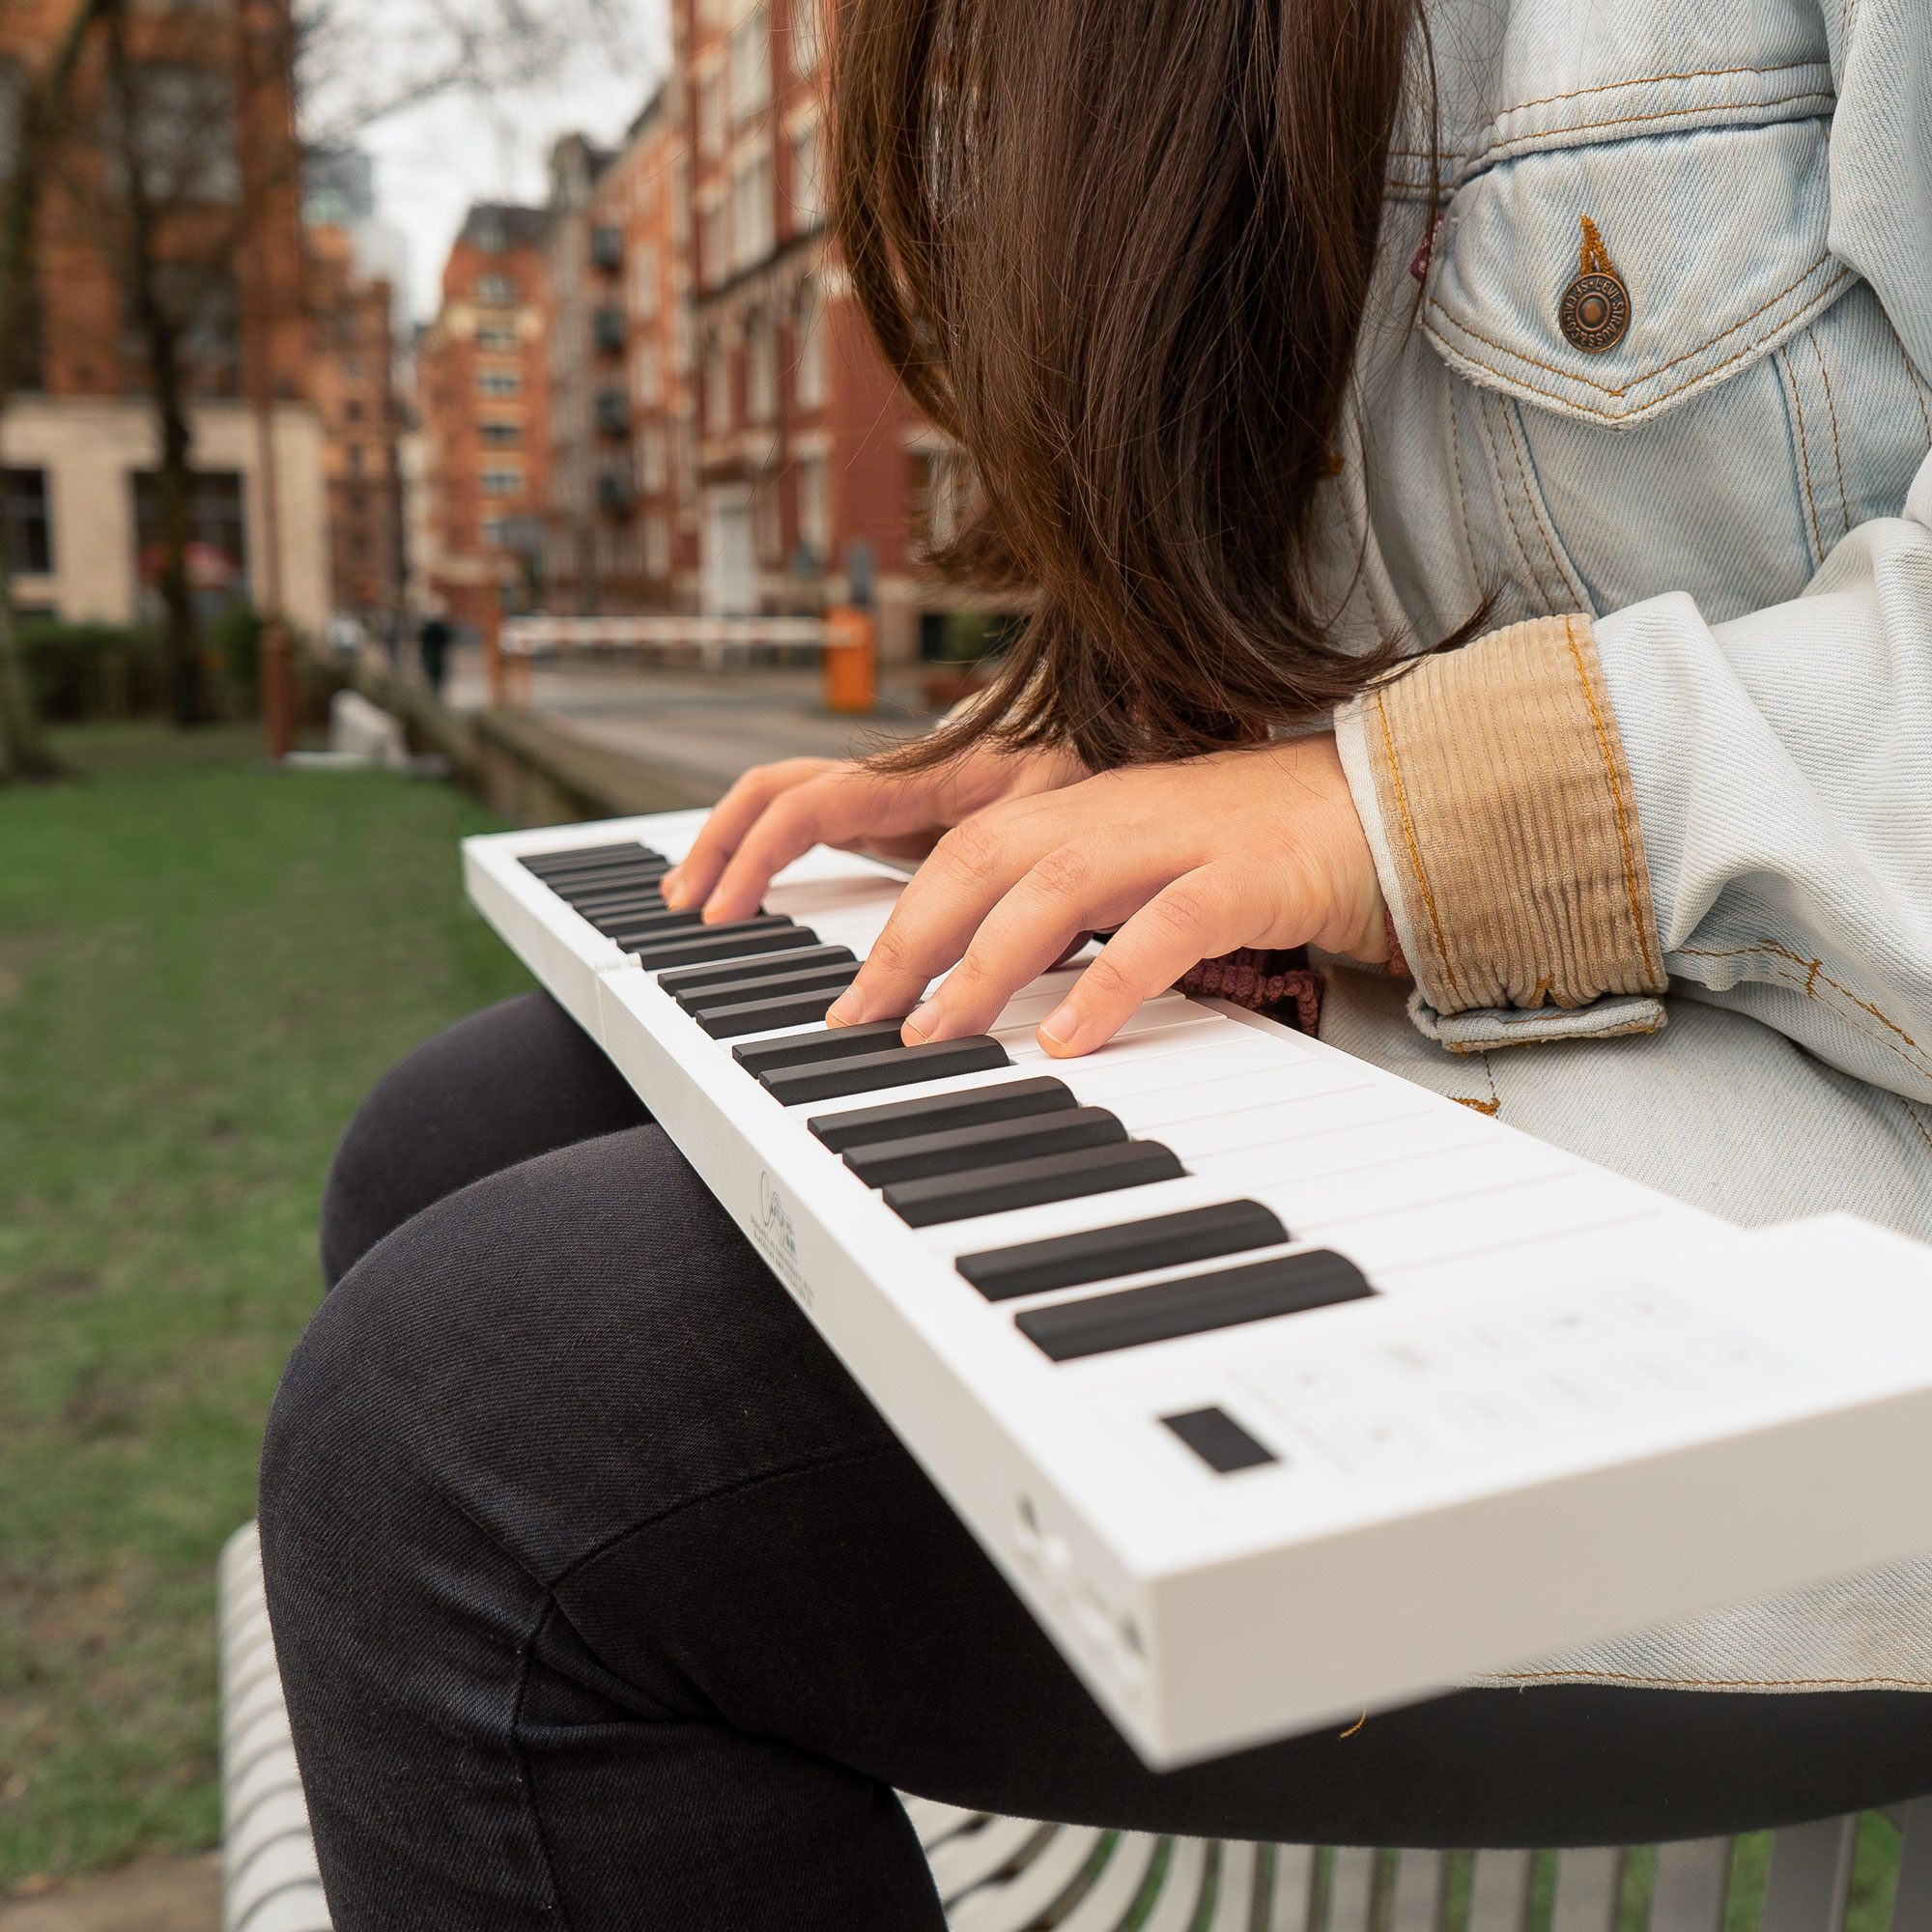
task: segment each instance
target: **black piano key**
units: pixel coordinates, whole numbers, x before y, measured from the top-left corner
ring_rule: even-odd
[[[715,1038],[724,1039],[823,1020],[826,1010],[846,982],[842,982],[748,1002],[694,1009],[692,1013],[702,1030]]]
[[[647,944],[624,948],[645,971],[807,948],[815,944],[817,935],[785,920],[769,919],[729,925],[695,928],[688,937],[668,938],[651,936]]]
[[[1020,1329],[1055,1361],[1174,1339],[1370,1296],[1376,1293],[1353,1264],[1330,1250],[1317,1250],[1025,1311],[1013,1318]]]
[[[524,855],[519,863],[541,877],[614,859],[662,858],[661,854],[636,840],[602,845],[562,848]]]
[[[1217,1473],[1228,1474],[1279,1462],[1279,1458],[1217,1406],[1165,1416],[1158,1419]]]
[[[782,1104],[790,1106],[893,1087],[1011,1065],[1004,1046],[987,1036],[873,1053],[849,1060],[817,1063],[776,1070],[759,1076],[761,1083]]]
[[[1170,1150],[1156,1142],[1129,1141],[1122,1144],[1084,1149],[964,1173],[905,1181],[885,1187],[881,1199],[912,1226],[925,1226],[1182,1178],[1186,1171]]]
[[[991,1301],[1099,1281],[1112,1276],[1208,1260],[1216,1257],[1287,1242],[1292,1236],[1273,1212],[1256,1201],[1240,1200],[957,1257],[954,1267]]]
[[[902,1021],[895,1019],[845,1027],[823,1027],[812,1033],[733,1048],[733,1058],[754,1076],[813,1062],[875,1054],[899,1043]]]
[[[594,919],[624,911],[651,914],[670,910],[655,882],[642,886],[625,888],[614,892],[588,896],[565,895],[565,902],[586,919]]]
[[[881,1187],[903,1180],[991,1167],[1086,1148],[1123,1144],[1128,1138],[1124,1125],[1114,1115],[1098,1108],[1078,1108],[1014,1121],[999,1122],[847,1149],[842,1155],[846,1165],[868,1186]]]
[[[1063,1081],[1043,1076],[960,1094],[945,1094],[814,1117],[806,1122],[809,1128],[828,1150],[838,1154],[852,1147],[880,1144],[895,1138],[946,1131],[1075,1108],[1080,1104]]]
[[[660,880],[670,867],[661,860],[641,860],[614,861],[545,877],[543,882],[561,895],[568,896],[604,890],[629,882]]]
[[[651,909],[665,908],[666,904],[658,879],[647,877],[642,880],[618,882],[593,892],[558,894],[565,903],[587,916],[623,904],[641,904]]]
[[[726,1006],[825,991],[828,1005],[832,996],[851,983],[860,970],[859,961],[851,960],[796,971],[765,972],[754,978],[724,982],[708,981],[673,994],[676,1002],[690,1013]],[[799,955],[786,954],[783,960]]]
[[[585,915],[599,931],[624,945],[634,938],[641,942],[659,935],[668,935],[684,929],[702,926],[701,915],[696,912],[675,912],[660,908],[652,911],[621,911],[611,914]]]
[[[575,910],[590,913],[611,905],[645,899],[654,907],[665,905],[659,875],[647,875],[638,878],[623,878],[602,883],[594,890],[562,891],[556,895]]]
[[[855,956],[846,946],[822,944],[787,953],[783,959],[750,958],[739,961],[702,964],[662,974],[656,983],[674,997],[688,996],[694,989],[721,987],[738,981],[782,972],[802,972],[816,966],[852,962]]]

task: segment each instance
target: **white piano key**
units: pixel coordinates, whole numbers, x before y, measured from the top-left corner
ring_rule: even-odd
[[[1305,1053],[1283,1051],[1282,1043],[1228,1021],[1219,1022],[1226,1031],[1179,1038],[1165,1035],[1138,1043],[1135,1051],[1115,1056],[1092,1055],[1062,1063],[1062,1075],[1085,1104],[1112,1106],[1134,1095],[1186,1094],[1198,1080],[1203,1086],[1225,1076],[1264,1077],[1273,1068],[1287,1069],[1309,1058]]]
[[[1349,1138],[1353,1130],[1412,1119],[1430,1120],[1438,1140],[1456,1133],[1458,1124],[1419,1098],[1367,1084],[1315,1096],[1304,1104],[1247,1107],[1146,1132],[1164,1143],[1192,1167],[1204,1173],[1217,1173],[1216,1160],[1264,1149],[1277,1151],[1282,1169],[1293,1172],[1301,1153],[1300,1142],[1314,1137],[1323,1144],[1312,1157],[1332,1169],[1338,1142]],[[1350,1146],[1362,1138],[1355,1132]]]
[[[1136,1133],[1157,1133],[1184,1122],[1215,1120],[1221,1116],[1304,1103],[1352,1091],[1369,1091],[1375,1086],[1360,1067],[1327,1060],[1244,1068],[1218,1078],[1195,1078],[1126,1095],[1113,1103],[1113,1109]]]
[[[1323,1240],[1344,1252],[1374,1280],[1380,1270],[1427,1259],[1443,1260],[1467,1255],[1494,1254],[1510,1246],[1556,1235],[1615,1227],[1649,1210],[1649,1206],[1634,1189],[1628,1197],[1605,1188],[1601,1177],[1587,1177],[1573,1171],[1548,1179],[1535,1178],[1445,1201],[1390,1211],[1378,1211],[1322,1227]]]

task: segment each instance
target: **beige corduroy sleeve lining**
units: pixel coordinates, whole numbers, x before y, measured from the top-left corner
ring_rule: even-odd
[[[1361,698],[1361,751],[1372,774],[1410,966],[1428,1001],[1443,1015],[1495,1008],[1583,1007],[1605,994],[1662,993],[1666,985],[1630,775],[1585,616],[1535,619],[1493,632],[1460,651],[1427,659]]]

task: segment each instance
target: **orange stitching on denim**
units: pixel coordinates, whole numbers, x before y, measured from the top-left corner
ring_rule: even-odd
[[[1828,90],[1812,89],[1790,95],[1754,102],[1706,103],[1685,108],[1662,109],[1569,125],[1559,128],[1501,139],[1477,151],[1484,161],[1515,157],[1567,140],[1576,135],[1611,128],[1640,126],[1698,115],[1734,113],[1740,108],[1765,109],[1804,101],[1834,99]],[[1798,117],[1788,117],[1780,125],[1794,125]]]
[[[1772,981],[1795,990],[1803,990],[1806,998],[1816,999],[1815,983],[1819,980],[1878,1021],[1922,1058],[1925,1052],[1917,1040],[1877,1008],[1825,972],[1819,959],[1808,959],[1776,942],[1767,940],[1733,949],[1674,949],[1681,956],[1718,959],[1740,958],[1756,953],[1767,953],[1807,970],[1804,988],[1791,988],[1789,981]],[[1924,1069],[1895,1045],[1859,1028],[1920,1071]],[[1840,1011],[1839,1016],[1855,1026],[1859,1023]]]
[[[1832,258],[1829,249],[1808,266],[1798,278],[1734,324],[1688,351],[1656,367],[1629,384],[1616,387],[1595,384],[1557,365],[1552,365],[1524,355],[1506,344],[1495,341],[1466,324],[1459,322],[1450,314],[1437,296],[1431,296],[1428,305],[1431,310],[1440,310],[1450,325],[1512,357],[1569,380],[1574,380],[1607,396],[1618,397],[1626,395],[1632,387],[1647,382],[1722,341],[1725,337],[1742,329],[1803,284]],[[1845,269],[1833,278],[1821,295],[1850,277],[1852,270]],[[1738,359],[1736,355],[1716,367],[1728,366],[1728,361]],[[1757,344],[1753,343],[1738,355],[1747,354]],[[1478,364],[1487,368],[1492,365]]]
[[[1423,897],[1449,987],[1460,999],[1460,988],[1451,965],[1437,909],[1422,860],[1407,803],[1386,708],[1385,694],[1378,690],[1374,694],[1399,814],[1416,876]]]
[[[1452,438],[1452,465],[1456,482],[1458,505],[1465,554],[1471,573],[1471,582],[1477,584],[1480,595],[1480,575],[1475,560],[1466,502],[1466,494],[1460,449],[1460,430],[1458,401],[1455,386],[1452,383],[1446,391]],[[1932,441],[1932,430],[1928,430],[1928,440]]]
[[[1843,471],[1842,453],[1833,396],[1828,371],[1814,329],[1807,328],[1805,332],[1819,365],[1827,398],[1833,438],[1834,458],[1841,501],[1842,534],[1848,534],[1852,526]]]
[[[1781,354],[1776,358],[1787,391],[1800,444],[1803,485],[1809,526],[1808,533],[1813,554],[1812,559],[1814,567],[1822,561],[1824,552],[1823,535],[1818,520],[1808,454],[1808,442],[1804,422],[1802,398],[1788,355]]]
[[[1492,426],[1489,420],[1490,410],[1500,407],[1497,397],[1484,392],[1479,401],[1479,426],[1484,438],[1496,490],[1501,499],[1502,513],[1515,545],[1525,581],[1543,609],[1538,615],[1548,615],[1549,607],[1562,600],[1548,596],[1545,585],[1539,581],[1535,562],[1523,538],[1516,507],[1502,472]]]
[[[1932,1152],[1932,1133],[1921,1119],[1913,1103],[1899,1095],[1901,1105],[1926,1144],[1928,1151]]]
[[[1793,71],[1821,65],[1814,61],[1800,61],[1768,67],[1739,67],[1718,70],[1702,70],[1647,76],[1602,84],[1522,101],[1494,113],[1491,124],[1528,108],[1628,87],[1635,87],[1699,78],[1723,77],[1743,73],[1763,74]]]
[[[1510,116],[1539,106],[1613,91],[1698,78],[1726,77],[1739,74],[1770,74],[1796,71],[1826,64],[1812,61],[1802,61],[1766,67],[1741,67],[1635,77],[1518,102],[1493,113],[1485,127],[1492,128]],[[1717,111],[1743,106],[1779,104],[1786,100],[1828,95],[1829,89],[1820,88],[1769,102],[1714,102],[1679,112]],[[1390,148],[1385,153],[1394,157],[1438,160],[1444,157],[1432,152]]]
[[[1889,1676],[1753,1679],[1749,1678],[1706,1679],[1697,1677],[1655,1675],[1601,1669],[1583,1665],[1566,1670],[1483,1672],[1487,1678],[1510,1682],[1551,1681],[1587,1677],[1639,1685],[1690,1685],[1705,1689],[1768,1689],[1774,1687],[1822,1689],[1834,1687],[1888,1686],[1924,1690],[1932,1687],[1932,1679]]]
[[[1627,896],[1646,973],[1654,985],[1663,978],[1653,956],[1650,938],[1645,926],[1635,856],[1627,808],[1616,771],[1611,739],[1600,708],[1575,631],[1575,619],[1564,618],[1565,635],[1596,734],[1613,805],[1621,846]]]
[[[1468,156],[1454,157],[1469,162],[1513,157],[1567,139],[1575,135],[1608,128],[1643,125],[1696,115],[1733,114],[1741,109],[1764,109],[1804,101],[1834,102],[1835,97],[1824,87],[1756,101],[1710,102],[1680,108],[1660,108],[1640,113],[1569,125],[1540,132],[1492,139],[1487,145],[1479,139]],[[1442,160],[1452,157],[1424,151],[1386,150],[1387,157],[1432,161],[1438,169]],[[1785,126],[1800,117],[1788,117]],[[1493,128],[1500,115],[1489,125]]]
[[[1538,513],[1537,493],[1532,491],[1523,450],[1519,438],[1517,420],[1513,410],[1506,406],[1503,412],[1505,426],[1521,483],[1528,514],[1549,558],[1556,581],[1557,595],[1548,600],[1553,604],[1565,601],[1576,588],[1570,582],[1557,552],[1549,530]]]

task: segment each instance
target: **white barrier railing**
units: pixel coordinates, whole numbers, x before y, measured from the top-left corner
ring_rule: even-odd
[[[534,614],[504,619],[499,643],[506,658],[532,659],[570,649],[599,648],[694,656],[706,669],[718,669],[732,661],[747,662],[754,650],[780,648],[819,650],[825,643],[827,627],[820,618],[807,616],[582,615]]]

